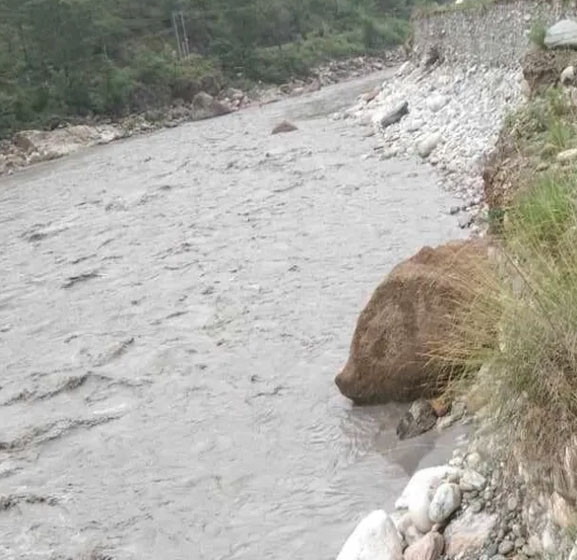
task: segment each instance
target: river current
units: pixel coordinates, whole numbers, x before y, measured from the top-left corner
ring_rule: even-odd
[[[330,117],[387,77],[384,72],[297,98],[84,151],[62,160],[43,164],[0,180],[0,535],[0,558],[11,560],[81,559],[104,560],[333,560],[358,518],[373,508],[390,508],[413,471],[450,455],[453,434],[427,436],[399,443],[394,431],[403,406],[356,408],[338,393],[332,379],[345,362],[357,316],[379,282],[393,266],[426,244],[434,245],[462,235],[448,209],[456,202],[438,188],[438,178],[426,167],[412,161],[380,160],[362,125]],[[299,126],[294,133],[271,136],[271,129],[285,117]]]

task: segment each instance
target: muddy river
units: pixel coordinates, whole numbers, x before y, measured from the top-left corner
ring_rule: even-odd
[[[4,559],[180,560],[332,560],[360,516],[377,507],[390,507],[415,468],[438,461],[450,452],[452,435],[428,436],[400,444],[393,433],[402,407],[355,408],[338,393],[332,379],[345,362],[357,315],[379,281],[393,265],[422,246],[461,235],[448,209],[455,201],[440,190],[431,171],[410,161],[380,161],[362,125],[329,117],[384,78],[383,74],[329,88],[314,94],[85,151],[67,159],[40,165],[0,181],[0,557]],[[300,127],[295,133],[271,136],[271,128],[285,117]]]

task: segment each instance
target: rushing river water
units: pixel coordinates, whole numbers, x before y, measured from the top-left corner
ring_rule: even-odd
[[[394,433],[401,406],[355,408],[339,394],[332,380],[346,359],[357,315],[379,281],[392,266],[424,244],[436,244],[460,233],[447,209],[454,201],[439,190],[429,169],[412,163],[365,158],[376,144],[357,123],[327,117],[381,80],[383,75],[340,85],[298,98],[89,150],[60,161],[43,164],[0,181],[0,366],[0,557],[4,559],[223,560],[332,560],[360,515],[377,507],[390,507],[412,471],[445,455],[452,441],[431,435],[399,444]],[[299,131],[271,137],[270,131],[283,117],[296,122]]]

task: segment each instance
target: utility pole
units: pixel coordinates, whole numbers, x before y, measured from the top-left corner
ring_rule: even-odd
[[[181,10],[180,15],[181,26],[183,38],[183,48],[185,57],[190,55],[190,51],[188,35],[186,26],[183,12]]]
[[[190,54],[189,41],[187,31],[184,15],[182,11],[173,11],[171,15],[172,23],[177,45],[178,56],[180,60]]]

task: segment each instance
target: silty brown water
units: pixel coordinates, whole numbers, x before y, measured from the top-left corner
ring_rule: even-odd
[[[446,214],[453,201],[439,190],[430,170],[409,161],[383,161],[371,156],[375,143],[358,124],[327,117],[382,80],[383,74],[329,88],[311,95],[90,150],[22,172],[0,182],[1,293],[0,298],[0,357],[3,371],[0,392],[0,557],[7,559],[101,558],[150,560],[333,559],[358,517],[372,508],[390,507],[413,469],[440,461],[450,450],[453,436],[430,435],[399,444],[394,433],[402,406],[355,408],[338,394],[332,379],[345,361],[357,315],[378,282],[392,266],[425,244],[435,244],[460,234],[454,219]],[[270,137],[271,128],[285,117],[295,121],[299,131]]]

